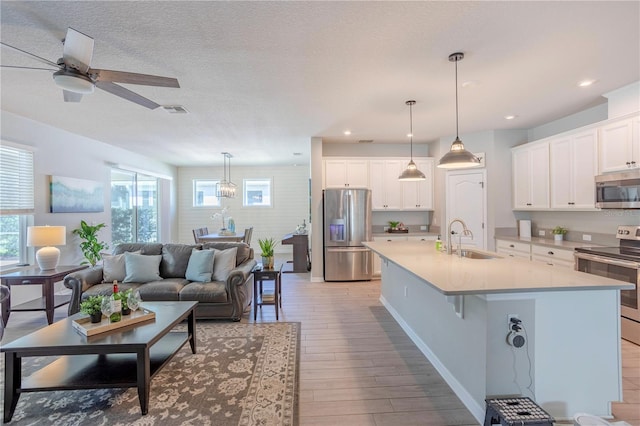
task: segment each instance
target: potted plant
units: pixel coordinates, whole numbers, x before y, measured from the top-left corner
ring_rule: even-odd
[[[388,223],[391,231],[392,230],[397,230],[398,226],[401,223],[398,221],[390,221]]]
[[[73,230],[72,232],[77,235],[83,240],[80,244],[80,247],[86,260],[80,263],[83,264],[88,264],[93,267],[101,258],[101,252],[109,247],[104,241],[98,241],[97,232],[107,226],[103,223],[95,225],[89,225],[83,220],[82,220],[79,228]]]
[[[128,315],[132,312],[128,305],[128,299],[132,292],[132,289],[127,289],[126,291],[118,293],[121,301],[122,311],[122,315]]]
[[[103,298],[102,296],[97,295],[95,296],[91,296],[80,303],[80,312],[90,315],[92,323],[99,323],[102,319],[102,315],[101,306]]]
[[[563,237],[568,231],[569,230],[561,226],[557,226],[552,230],[552,234],[554,234],[554,237],[555,241],[563,241]]]
[[[261,250],[262,261],[263,267],[270,269],[274,267],[274,249],[277,243],[272,237],[267,239],[260,239],[258,240]]]

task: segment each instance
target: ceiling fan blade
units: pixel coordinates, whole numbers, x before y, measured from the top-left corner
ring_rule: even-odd
[[[5,68],[25,69],[30,70],[43,70],[52,72],[57,71],[59,70],[55,69],[48,68],[30,67],[19,66],[5,65],[0,65],[0,67]]]
[[[63,54],[64,63],[69,67],[74,68],[83,73],[87,72],[91,63],[94,46],[94,39],[70,27],[69,27],[64,41]]]
[[[180,87],[177,79],[173,78],[151,75],[127,72],[99,69],[90,69],[89,72],[96,81],[115,82],[129,84],[133,84],[153,86],[178,88]]]
[[[110,93],[130,101],[150,109],[155,109],[161,106],[160,105],[140,95],[114,83],[102,81],[97,81],[95,86]]]
[[[83,95],[79,93],[72,92],[67,90],[63,90],[64,101],[67,102],[80,102],[82,98]]]
[[[0,45],[14,50],[18,52],[26,55],[41,62],[46,64],[55,68],[56,70],[61,68],[57,63],[53,62],[41,57],[18,48],[5,43],[0,41]]]

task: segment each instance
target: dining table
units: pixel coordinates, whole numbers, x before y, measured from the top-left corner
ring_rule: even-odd
[[[205,242],[240,242],[244,240],[244,232],[240,233],[229,234],[225,233],[212,233],[203,235],[198,237],[198,241],[202,243]]]

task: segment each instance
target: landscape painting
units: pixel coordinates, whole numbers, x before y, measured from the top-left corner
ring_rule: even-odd
[[[104,186],[102,182],[80,179],[57,176],[51,176],[50,191],[50,197],[51,201],[50,208],[50,213],[104,212]]]

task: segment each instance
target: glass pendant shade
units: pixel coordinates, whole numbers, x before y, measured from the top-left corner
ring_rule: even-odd
[[[459,168],[474,167],[480,164],[479,158],[465,149],[461,140],[457,136],[456,139],[452,144],[449,152],[442,157],[439,162],[438,167],[443,168]]]
[[[450,54],[449,59],[450,62],[455,62],[456,108],[456,138],[452,144],[449,152],[448,152],[441,158],[437,167],[442,168],[461,168],[474,167],[480,164],[479,158],[465,149],[463,144],[458,135],[458,89],[457,66],[457,62],[464,58],[464,54],[460,52]]]
[[[412,121],[412,106],[417,102],[414,100],[409,100],[404,103],[410,107],[410,138],[411,156],[410,161],[406,169],[402,172],[398,178],[401,181],[421,181],[426,179],[425,175],[419,170],[413,160],[412,155],[412,140],[413,136]]]

